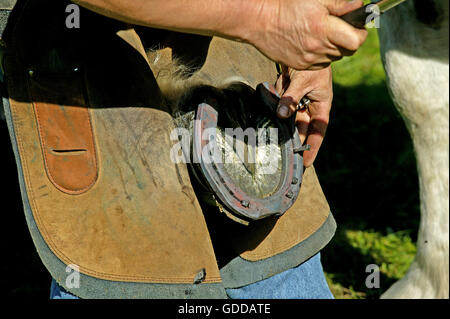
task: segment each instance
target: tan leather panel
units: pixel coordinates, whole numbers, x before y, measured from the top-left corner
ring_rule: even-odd
[[[53,85],[44,86],[31,78],[30,83],[30,91],[34,101],[34,106],[45,163],[46,170],[49,178],[56,187],[66,193],[77,194],[87,191],[95,182],[97,178],[97,162],[90,116],[85,102],[81,85],[83,83],[79,77],[75,77],[73,80],[65,79],[66,85],[64,92],[65,98],[55,96],[56,90],[52,90]],[[51,95],[53,102],[45,102]],[[59,104],[53,101],[60,100]],[[68,99],[72,101],[63,101]]]
[[[277,76],[275,63],[268,59],[252,46],[248,44],[240,43],[228,40],[222,38],[214,37],[210,43],[207,58],[201,70],[193,76],[194,80],[199,80],[211,85],[221,85],[229,79],[235,79],[239,77],[246,81],[254,88],[260,83],[267,81],[271,83],[275,83]]]
[[[5,62],[13,122],[29,200],[38,228],[49,247],[64,264],[76,264],[82,273],[103,279],[138,282],[165,283],[193,283],[195,276],[203,269],[207,270],[204,283],[212,283],[221,281],[210,238],[203,215],[191,186],[186,166],[173,164],[170,159],[172,119],[167,113],[151,107],[144,107],[100,105],[89,109],[98,159],[98,180],[87,192],[79,194],[67,194],[55,188],[47,176],[45,168],[45,151],[40,141],[37,114],[60,115],[52,103],[39,103],[36,113],[27,88],[26,72],[9,56]],[[56,125],[48,125],[44,130],[54,135],[54,130],[67,130],[71,122],[83,127],[85,112],[81,104],[66,112],[67,119]],[[63,137],[64,147],[90,147],[70,134]],[[117,86],[129,84],[134,79],[118,77],[109,81],[124,81]],[[59,147],[57,139],[48,138],[48,143],[53,147]],[[88,94],[98,94],[99,90],[90,90],[88,81]],[[151,105],[143,93],[142,102]],[[121,48],[118,56],[127,52],[125,48]]]
[[[323,193],[316,175],[314,168],[312,166],[305,171],[299,197],[292,207],[283,215],[277,219],[267,219],[250,226],[250,230],[232,234],[229,239],[240,254],[242,258],[252,261],[262,260],[273,256],[295,246],[310,236],[321,227],[328,217],[330,212],[329,206]],[[258,234],[262,233],[267,234],[264,240],[260,241]]]
[[[136,32],[133,28],[129,28],[131,29],[119,30],[116,34],[129,44],[147,60],[147,55],[139,37]]]

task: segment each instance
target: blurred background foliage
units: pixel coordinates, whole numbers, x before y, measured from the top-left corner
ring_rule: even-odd
[[[322,186],[338,225],[336,236],[322,252],[322,260],[329,284],[336,298],[377,298],[397,280],[404,275],[413,259],[416,251],[415,245],[420,216],[419,205],[418,178],[412,144],[407,131],[388,94],[383,67],[380,59],[378,37],[375,29],[369,29],[369,36],[365,44],[354,56],[345,58],[333,64],[334,84],[334,99],[330,123],[325,140],[315,164]],[[370,264],[377,264],[380,268],[380,289],[368,289],[364,283],[368,274],[365,267]]]

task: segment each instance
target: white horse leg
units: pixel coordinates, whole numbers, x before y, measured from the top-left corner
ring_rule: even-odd
[[[381,50],[390,92],[396,106],[403,118],[413,140],[418,169],[420,191],[421,215],[416,257],[406,275],[385,293],[381,298],[449,298],[449,115],[448,12],[449,0],[420,0],[432,14],[439,12],[434,22],[427,24],[420,21],[420,13],[418,18],[414,1],[408,1],[385,15],[382,19],[379,32]]]

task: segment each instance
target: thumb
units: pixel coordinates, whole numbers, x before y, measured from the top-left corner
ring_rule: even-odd
[[[301,76],[296,74],[295,72],[290,81],[289,85],[284,93],[281,98],[277,109],[277,113],[278,117],[283,118],[288,118],[297,110],[297,106],[299,102],[308,92],[307,81]]]
[[[337,16],[341,16],[352,11],[357,9],[363,6],[364,3],[363,0],[354,0],[350,1],[344,0],[319,0],[328,10],[331,14]]]

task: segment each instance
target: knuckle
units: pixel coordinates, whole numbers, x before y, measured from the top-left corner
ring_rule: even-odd
[[[360,44],[362,45],[366,40],[368,36],[368,32],[365,30],[363,30],[360,37],[360,42],[361,40]]]
[[[321,51],[322,47],[321,43],[320,43],[317,41],[311,41],[310,46],[310,51],[313,52],[317,52]]]
[[[308,52],[315,52],[317,50],[317,46],[314,40],[310,39],[309,39],[305,41],[304,42],[304,49]]]
[[[347,49],[351,51],[357,51],[361,44],[362,44],[359,38],[360,37],[355,36],[350,39],[352,40],[349,40]]]
[[[335,9],[339,8],[341,5],[341,0],[330,0],[326,1],[325,5],[329,11],[330,10],[333,11]]]
[[[333,3],[334,8],[336,8],[337,9],[346,4],[346,1],[344,0],[334,0]]]
[[[306,53],[303,58],[306,64],[310,65],[314,64],[315,60],[315,55],[311,53]]]

